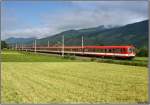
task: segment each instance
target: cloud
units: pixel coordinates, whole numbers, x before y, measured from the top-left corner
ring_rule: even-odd
[[[50,33],[57,34],[55,33],[56,31],[56,30],[51,28],[45,27],[40,27],[42,28],[36,27],[38,28],[30,28],[22,29],[7,31],[2,31],[2,36],[7,35],[6,39],[7,38],[12,37],[16,37],[20,38],[18,37],[26,38],[33,37],[40,38],[44,36],[49,36]]]
[[[142,1],[144,2],[136,1],[88,1],[84,1],[86,2],[80,1],[70,1],[72,2],[68,2],[67,1],[68,5],[73,5],[71,6],[75,7],[69,10],[56,13],[52,13],[52,14],[47,11],[46,13],[45,10],[43,14],[40,18],[42,22],[42,25],[38,26],[30,26],[26,26],[22,24],[20,24],[19,19],[16,22],[15,18],[11,20],[7,19],[5,20],[7,21],[9,20],[9,23],[7,25],[6,30],[3,30],[2,37],[4,38],[13,37],[11,36],[18,37],[35,37],[40,38],[53,35],[60,32],[71,29],[79,29],[84,28],[95,27],[101,25],[123,25],[140,21],[147,19],[148,19],[148,2]],[[14,27],[16,24],[17,28],[15,30]],[[9,28],[9,25],[13,27],[14,28]],[[17,27],[20,26],[20,28]]]

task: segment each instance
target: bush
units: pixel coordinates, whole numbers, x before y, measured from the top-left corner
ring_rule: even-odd
[[[139,66],[147,66],[147,63],[141,62],[132,61],[126,60],[121,60],[123,61],[119,60],[107,59],[99,59],[98,62],[106,63],[110,63],[119,64],[126,65]]]
[[[67,54],[63,56],[63,58],[68,59],[71,57],[69,56],[71,55]]]
[[[8,48],[8,44],[4,41],[1,41],[1,49],[5,49],[3,48],[7,49]]]
[[[93,57],[89,60],[92,61],[96,61],[96,59],[97,58]]]
[[[75,60],[77,58],[74,56],[70,56],[71,61],[72,60]]]
[[[69,55],[71,54],[66,54],[66,56],[65,54],[63,58],[65,59],[69,59],[74,60],[76,59],[75,55],[73,56]]]
[[[148,49],[144,47],[145,48],[140,48],[137,52],[137,56],[146,57],[148,56]]]

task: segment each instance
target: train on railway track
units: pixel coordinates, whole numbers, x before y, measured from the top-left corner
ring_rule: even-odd
[[[48,53],[65,54],[71,54],[84,56],[88,56],[103,57],[113,57],[117,58],[130,59],[134,58],[136,54],[135,51],[135,47],[131,45],[127,45],[129,46],[62,46],[64,47],[60,46],[30,46],[18,47],[17,50],[32,51],[37,52]]]

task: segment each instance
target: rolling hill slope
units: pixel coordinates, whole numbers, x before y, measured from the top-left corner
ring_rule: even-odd
[[[23,43],[27,43],[36,39],[37,38],[17,38],[11,37],[5,40],[8,44]]]
[[[124,26],[111,28],[105,28],[102,24],[102,26],[92,28],[76,30],[69,30],[62,32],[58,34],[43,38],[37,40],[37,43],[41,45],[47,45],[47,41],[49,40],[51,45],[57,44],[61,44],[63,34],[65,38],[65,45],[81,45],[81,40],[82,34],[84,37],[84,45],[129,45],[131,44],[137,47],[138,48],[144,47],[148,48],[148,20],[144,20],[146,21],[136,22],[138,23],[129,24]],[[33,40],[29,40],[25,43],[32,44],[33,42]]]
[[[96,28],[91,30],[91,27],[88,31],[88,29],[75,30],[71,30],[63,32],[59,34],[53,36],[40,39],[38,41],[39,44],[47,44],[48,39],[49,40],[51,44],[61,44],[61,39],[63,34],[65,38],[65,45],[81,45],[81,37],[83,34],[84,38],[84,45],[127,45],[131,44],[139,48],[140,47],[148,47],[148,20],[145,21],[139,22],[131,24],[130,24],[120,27],[108,29],[100,27]]]

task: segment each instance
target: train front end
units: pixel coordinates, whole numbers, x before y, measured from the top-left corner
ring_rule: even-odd
[[[136,56],[135,47],[133,46],[129,46],[127,49],[127,54],[128,58],[132,58],[131,59],[135,57]]]

